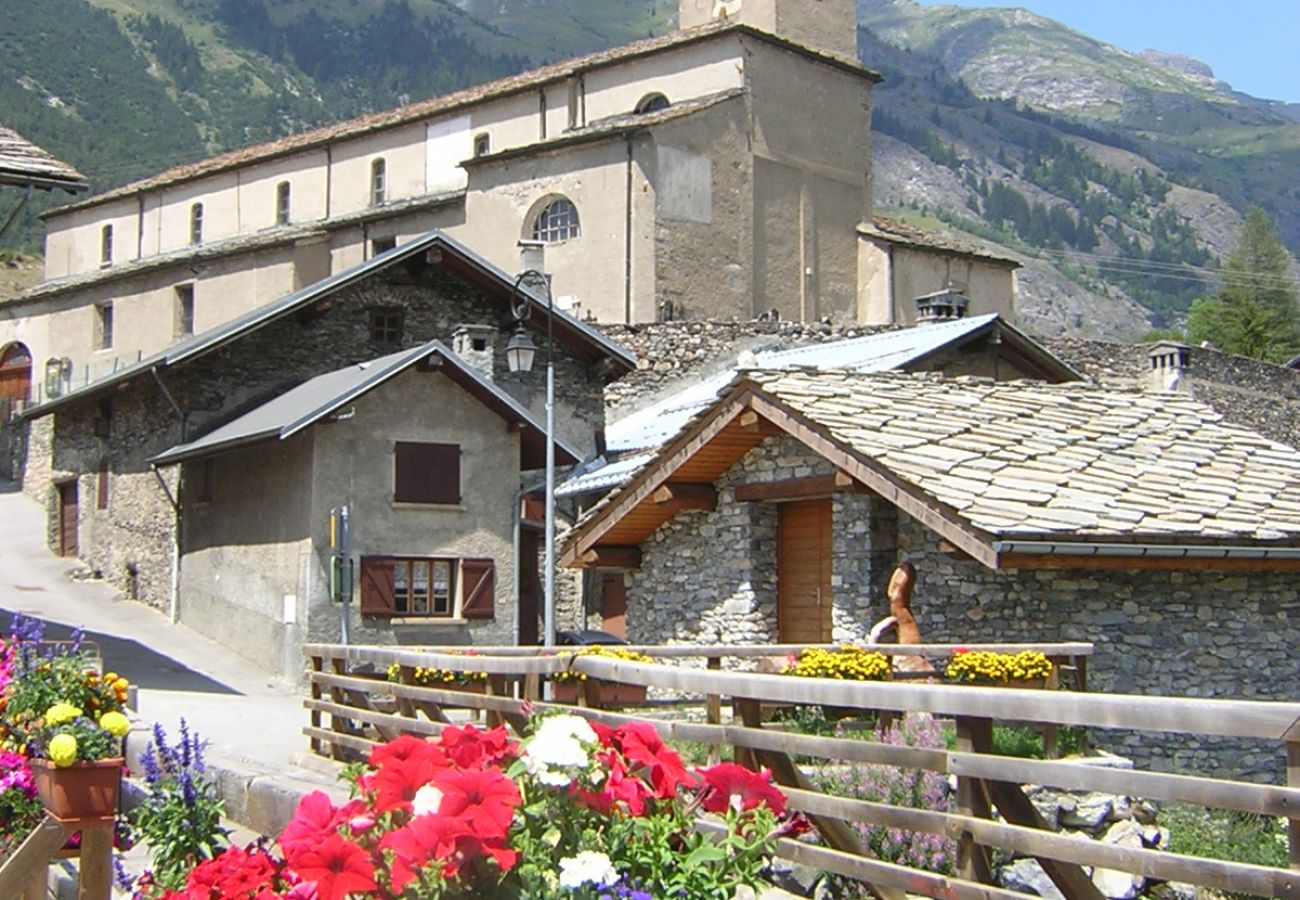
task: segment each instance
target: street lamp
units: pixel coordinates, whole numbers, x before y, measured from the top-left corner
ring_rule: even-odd
[[[516,320],[516,329],[505,350],[509,371],[516,373],[530,372],[537,349],[525,330],[525,323],[534,301],[533,294],[520,290],[525,286],[535,288],[545,297],[547,317],[545,419],[545,438],[546,446],[544,592],[544,647],[554,647],[556,633],[554,583],[555,537],[554,516],[555,512],[554,415],[553,304],[549,281],[543,270],[544,243],[538,241],[520,241],[521,272],[515,280],[510,301],[512,313]]]

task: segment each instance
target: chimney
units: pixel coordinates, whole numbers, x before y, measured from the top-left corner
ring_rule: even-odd
[[[477,371],[489,381],[493,380],[494,347],[498,331],[495,326],[483,324],[462,324],[457,326],[453,334],[453,351],[469,366]]]
[[[1149,371],[1148,382],[1150,390],[1163,391],[1188,390],[1185,380],[1188,363],[1188,345],[1172,341],[1162,341],[1153,345],[1149,352]]]
[[[964,318],[967,310],[968,298],[962,293],[950,286],[943,290],[916,298],[917,324],[922,325],[940,323]]]

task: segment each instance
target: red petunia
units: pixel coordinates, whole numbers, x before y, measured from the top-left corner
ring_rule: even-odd
[[[628,722],[619,727],[616,734],[623,755],[628,761],[645,767],[657,798],[668,799],[674,797],[679,785],[694,786],[698,780],[687,772],[677,752],[664,743],[657,730],[646,722]]]
[[[211,897],[229,898],[229,900],[245,900],[254,896],[263,889],[271,887],[275,874],[276,866],[265,851],[255,848],[246,849],[232,846],[213,858],[198,865],[189,874],[183,896],[195,900],[206,900]]]
[[[439,815],[460,819],[474,836],[484,840],[504,838],[513,820],[515,809],[523,802],[517,785],[496,767],[484,770],[462,770],[446,769],[436,775],[432,784],[444,794],[439,809]]]
[[[436,745],[421,737],[404,735],[384,744],[373,747],[369,757],[369,765],[374,768],[380,767],[390,760],[403,761],[415,759],[431,761],[439,765],[446,765],[446,758],[441,749]]]
[[[298,806],[293,819],[287,824],[279,838],[279,843],[286,853],[301,844],[312,846],[336,831],[341,819],[340,810],[334,806],[328,795],[321,791],[315,791],[303,797]]]
[[[378,889],[374,877],[375,867],[371,855],[358,845],[347,840],[334,833],[314,848],[301,848],[288,860],[304,881],[315,882],[319,895],[319,900],[341,900],[349,894],[361,892],[374,892]]]
[[[735,763],[721,763],[710,768],[697,770],[704,781],[703,809],[710,812],[724,813],[731,807],[746,811],[764,804],[778,816],[785,814],[785,795],[771,783],[771,773],[765,769],[757,773]]]
[[[378,849],[394,851],[394,859],[389,868],[393,891],[400,894],[410,882],[415,880],[422,869],[434,860],[443,861],[442,873],[449,877],[454,875],[456,845],[458,838],[466,834],[465,824],[448,817],[438,816],[418,816],[402,827],[384,836]]]
[[[445,757],[438,751],[438,757],[422,756],[413,756],[403,759],[391,758],[382,763],[378,771],[367,777],[364,788],[374,796],[374,812],[378,814],[397,809],[409,811],[416,792],[431,781],[437,772],[445,770]]]
[[[468,723],[465,727],[449,726],[443,729],[439,746],[451,763],[462,769],[479,769],[516,757],[518,746],[510,741],[504,727],[499,726],[489,731],[484,731]]]

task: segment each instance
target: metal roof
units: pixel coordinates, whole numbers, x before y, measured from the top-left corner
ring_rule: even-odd
[[[891,371],[911,364],[996,326],[1008,336],[1051,357],[1051,353],[1005,322],[995,313],[952,321],[881,332],[857,338],[754,354],[745,362],[674,393],[670,397],[607,425],[606,433],[607,448],[619,461],[571,478],[557,488],[557,496],[568,496],[608,489],[624,482],[654,456],[649,451],[667,442],[716,400],[745,368],[772,370],[810,369],[822,371],[839,370],[867,373]],[[1061,362],[1061,370],[1082,381],[1083,376]]]
[[[152,458],[149,462],[158,466],[172,465],[266,440],[285,440],[318,422],[414,365],[435,356],[454,372],[454,379],[477,395],[486,392],[497,412],[544,435],[544,429],[529,412],[511,397],[468,365],[440,341],[433,340],[421,346],[317,376],[194,441],[176,446]],[[576,460],[580,456],[566,443],[556,440],[557,449]]]
[[[359,264],[255,309],[59,397],[29,408],[23,414],[23,418],[38,418],[65,404],[99,393],[153,369],[169,367],[197,357],[399,262],[435,249],[450,251],[475,270],[507,289],[514,286],[515,278],[440,230],[435,229]],[[556,331],[578,339],[628,370],[635,368],[637,357],[592,327],[561,310],[555,308]],[[519,289],[533,298],[532,313],[534,322],[545,317],[545,299],[525,283]]]

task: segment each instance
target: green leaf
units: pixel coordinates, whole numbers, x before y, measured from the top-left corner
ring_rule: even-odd
[[[692,851],[686,858],[684,862],[684,868],[696,868],[702,865],[726,859],[726,852],[713,844],[703,844]]]

